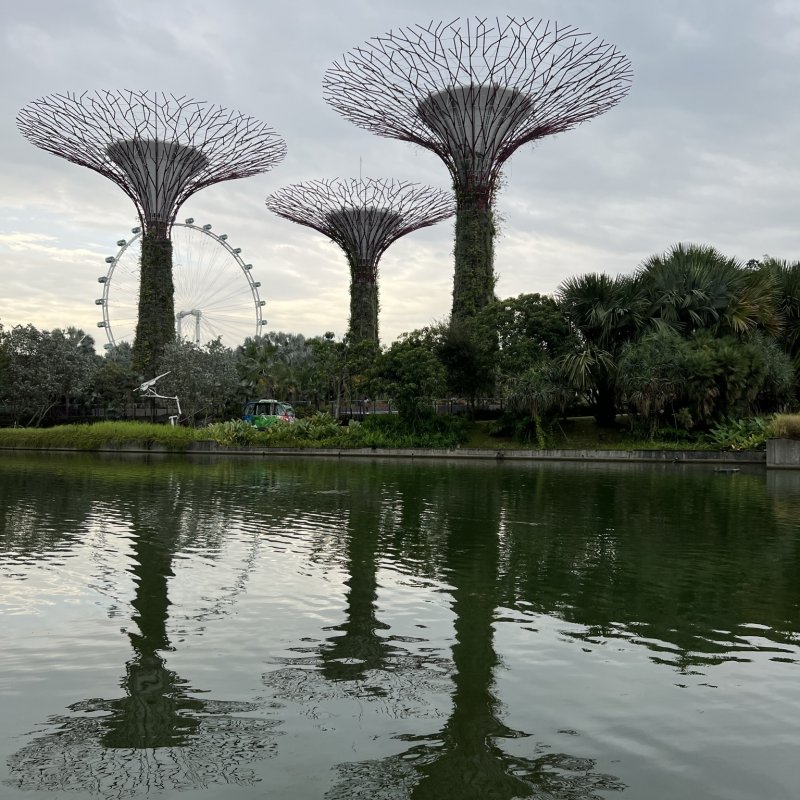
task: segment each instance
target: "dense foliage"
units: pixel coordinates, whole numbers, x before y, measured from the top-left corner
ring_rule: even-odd
[[[180,398],[182,425],[201,426],[218,421],[215,436],[248,442],[253,433],[235,422],[246,399],[273,397],[293,403],[301,421],[287,430],[279,426],[266,434],[276,443],[325,442],[332,446],[422,446],[451,446],[464,438],[459,423],[437,421],[433,405],[462,412],[469,418],[495,416],[494,432],[542,447],[566,415],[590,414],[603,426],[619,425],[623,417],[637,437],[721,442],[730,428],[739,440],[748,440],[745,421],[796,409],[800,384],[800,264],[766,258],[742,264],[707,246],[679,245],[648,259],[631,275],[584,274],[565,280],[554,297],[530,293],[482,304],[474,314],[403,334],[387,347],[339,339],[331,332],[313,338],[272,331],[231,351],[218,341],[202,346],[181,342],[167,344],[154,372],[167,374],[157,384],[158,395]],[[169,400],[144,398],[139,388],[145,376],[136,370],[130,347],[124,344],[97,356],[91,337],[76,329],[46,331],[20,325],[0,331],[0,413],[4,425],[35,426],[76,418],[123,419],[163,419],[176,411]],[[350,419],[363,422],[346,430],[340,423]],[[378,421],[377,410],[397,412]]]

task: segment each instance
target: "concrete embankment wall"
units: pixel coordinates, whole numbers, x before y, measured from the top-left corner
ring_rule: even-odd
[[[550,461],[629,463],[657,463],[727,465],[731,466],[748,465],[782,469],[800,469],[800,440],[768,439],[766,451],[644,450],[601,450],[579,449],[570,450],[502,449],[495,450],[462,448],[448,449],[345,449],[227,446],[219,445],[212,441],[198,441],[189,445],[186,454],[253,456],[258,457],[283,456],[356,458],[453,459],[493,461],[497,462]],[[136,442],[114,443],[98,448],[96,452],[111,453],[154,453],[169,454],[169,450],[158,442]],[[0,447],[0,451],[9,450],[88,452],[77,448]]]
[[[800,441],[788,439],[767,439],[766,462],[768,467],[778,469],[800,469]]]
[[[227,454],[263,456],[273,455],[318,456],[349,458],[368,457],[426,459],[435,458],[506,461],[535,460],[548,461],[580,461],[635,462],[765,465],[767,455],[762,451],[693,451],[647,450],[624,451],[620,450],[561,450],[503,449],[495,450],[462,448],[448,449],[338,449],[307,448],[303,449],[284,448],[227,447],[217,445],[213,442],[196,442],[189,449],[189,453]]]

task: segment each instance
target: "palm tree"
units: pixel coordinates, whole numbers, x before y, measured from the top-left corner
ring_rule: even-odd
[[[792,358],[795,372],[795,385],[800,384],[800,262],[790,262],[765,256],[761,262],[749,262],[760,272],[767,273],[775,288],[778,314],[782,317],[784,325],[780,334],[777,338],[783,350]]]
[[[774,335],[781,329],[782,319],[776,303],[777,293],[773,273],[769,270],[747,269],[735,259],[725,256],[711,246],[678,243],[666,253],[652,256],[643,263],[637,273],[648,303],[647,313],[656,327],[669,327],[687,337],[701,329],[708,329],[715,335],[741,335],[760,328]]]
[[[639,277],[619,275],[614,277],[600,273],[591,273],[566,279],[558,290],[557,299],[563,311],[578,332],[581,343],[580,349],[564,358],[564,367],[569,378],[577,390],[587,392],[592,399],[598,424],[613,425],[616,414],[616,362],[623,345],[637,336],[643,325],[645,316],[645,304]]]

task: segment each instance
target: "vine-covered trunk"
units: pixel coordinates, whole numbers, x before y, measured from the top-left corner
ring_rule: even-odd
[[[175,339],[174,293],[172,269],[172,243],[165,234],[149,231],[142,236],[138,317],[133,352],[133,367],[139,373],[148,378],[153,376],[166,346]]]
[[[480,188],[466,190],[456,187],[457,203],[455,229],[455,269],[453,295],[452,320],[459,321],[474,317],[481,309],[493,300],[495,281],[493,266],[493,243],[495,231],[491,200],[491,189]]]
[[[348,338],[351,344],[363,341],[371,341],[378,345],[378,305],[377,265],[371,262],[365,262],[356,258],[349,258],[351,273],[350,296],[350,316],[348,332]]]

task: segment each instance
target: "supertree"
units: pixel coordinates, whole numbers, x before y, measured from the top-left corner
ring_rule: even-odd
[[[348,337],[351,343],[367,341],[378,344],[378,266],[381,256],[394,241],[415,230],[432,225],[454,214],[453,200],[449,192],[413,183],[388,179],[326,179],[286,186],[267,197],[266,204],[274,213],[323,233],[340,246],[345,253],[350,269],[350,314]]]
[[[143,229],[138,317],[134,347],[134,366],[145,375],[153,373],[165,345],[175,338],[171,229],[180,206],[194,193],[211,184],[265,172],[285,156],[285,142],[267,125],[243,114],[182,96],[156,92],[103,90],[93,92],[53,94],[31,102],[20,111],[16,122],[21,133],[39,148],[96,171],[114,182],[134,201]]]
[[[452,313],[454,321],[471,317],[494,297],[493,243],[495,231],[492,207],[502,165],[519,146],[569,129],[608,110],[628,93],[631,77],[630,62],[611,45],[573,27],[537,19],[508,19],[471,18],[399,29],[370,40],[347,53],[325,73],[324,96],[334,109],[357,125],[383,136],[411,142],[435,152],[449,168],[456,196],[455,270]]]

